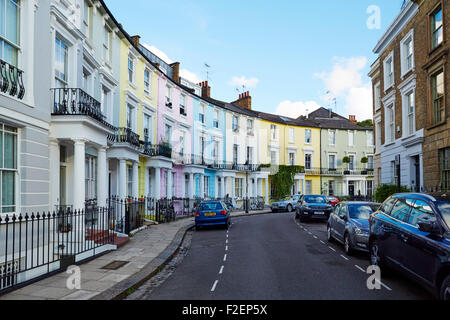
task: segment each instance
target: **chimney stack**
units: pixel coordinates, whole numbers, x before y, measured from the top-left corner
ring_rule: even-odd
[[[178,83],[180,82],[180,62],[175,62],[169,65],[172,67],[172,80]]]
[[[140,36],[138,35],[134,35],[136,36],[131,36],[131,38],[136,47],[139,48],[140,44]]]
[[[243,108],[250,110],[252,110],[252,99],[250,95],[249,91],[247,91],[239,95],[239,99],[237,101],[231,102],[238,105]]]
[[[357,124],[356,116],[354,115],[349,115],[349,121],[355,124]]]
[[[208,84],[208,81],[204,81],[200,83],[197,85],[201,86],[202,90],[202,97],[205,98],[210,98],[210,94],[211,88]]]

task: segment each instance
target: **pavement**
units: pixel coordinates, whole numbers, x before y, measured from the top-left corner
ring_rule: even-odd
[[[0,296],[0,300],[103,300],[122,299],[159,272],[177,253],[183,241],[186,232],[194,226],[194,217],[180,219],[175,222],[147,226],[132,236],[128,243],[114,251],[110,252],[81,265],[80,264],[81,284],[80,289],[69,289],[67,283],[71,274],[62,272]],[[233,212],[232,217],[248,216],[271,213],[269,209],[260,211],[253,211],[248,214],[244,212]],[[127,263],[116,270],[108,270],[102,268],[115,261],[122,261]]]
[[[244,218],[235,217],[229,230],[210,228],[193,232],[190,247],[182,261],[168,278],[157,286],[144,285],[129,297],[145,300],[303,300],[423,300],[434,299],[426,291],[400,274],[394,273],[387,275],[382,274],[380,290],[369,290],[367,286],[369,275],[366,271],[370,263],[367,253],[356,253],[351,256],[346,256],[343,247],[336,242],[328,243],[326,235],[326,224],[322,222],[301,223],[294,219],[294,214],[278,213]]]

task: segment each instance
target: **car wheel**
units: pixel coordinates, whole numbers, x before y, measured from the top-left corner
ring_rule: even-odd
[[[331,226],[329,225],[327,225],[327,239],[329,242],[333,242],[333,239],[332,235]]]
[[[353,251],[350,240],[349,235],[346,233],[344,237],[344,247],[346,254],[350,256],[351,254],[352,256]]]
[[[290,214],[293,210],[293,209],[292,205],[288,205],[287,208],[287,210]]]
[[[305,217],[304,219],[303,215],[301,215],[299,216],[299,220],[301,223],[305,222]]]
[[[230,224],[231,223],[227,222],[224,227],[227,231],[228,230],[230,226]]]
[[[299,215],[297,210],[295,214],[295,219],[299,219]]]
[[[374,240],[369,244],[369,249],[370,259],[371,265],[379,266],[380,270],[385,274],[383,275],[388,275],[389,271],[383,260],[378,241]]]
[[[444,280],[441,286],[440,293],[440,298],[441,300],[450,301],[450,276],[447,276]]]

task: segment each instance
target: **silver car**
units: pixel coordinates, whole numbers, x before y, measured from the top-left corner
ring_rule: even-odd
[[[288,212],[293,212],[295,209],[296,205],[299,200],[301,196],[302,195],[293,195],[295,196],[290,196],[285,198],[282,200],[275,202],[271,204],[271,208],[272,212],[277,212],[281,211]]]

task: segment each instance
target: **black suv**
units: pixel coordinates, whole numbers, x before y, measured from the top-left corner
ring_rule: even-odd
[[[450,194],[431,195],[415,193],[395,194],[384,202],[380,209],[371,215],[369,219],[370,227],[369,247],[371,263],[375,265],[379,265],[382,269],[387,266],[400,270],[422,285],[440,299],[450,300]]]

